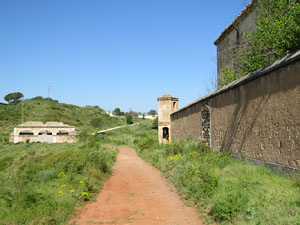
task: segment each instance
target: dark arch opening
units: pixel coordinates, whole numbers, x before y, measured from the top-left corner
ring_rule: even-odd
[[[32,131],[28,130],[22,130],[24,131],[20,131],[19,134],[20,135],[28,135],[26,136],[30,135],[34,135],[34,133]]]
[[[165,139],[169,141],[169,128],[167,127],[163,127],[163,139]]]
[[[38,135],[52,135],[52,132],[47,130],[43,130],[39,132]]]

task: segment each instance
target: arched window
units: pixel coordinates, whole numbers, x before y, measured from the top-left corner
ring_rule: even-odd
[[[34,133],[32,131],[28,130],[23,130],[19,132],[19,135],[24,135],[29,136],[30,135],[34,135]]]

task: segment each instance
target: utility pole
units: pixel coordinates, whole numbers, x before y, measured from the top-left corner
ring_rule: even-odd
[[[24,121],[24,112],[23,99],[21,101],[21,122],[23,125]]]
[[[48,86],[48,99],[50,99],[50,96],[51,86]]]

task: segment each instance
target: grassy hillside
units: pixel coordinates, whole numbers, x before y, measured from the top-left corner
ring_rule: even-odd
[[[50,121],[56,121],[63,122],[69,125],[73,125],[77,127],[79,131],[85,130],[92,132],[103,128],[107,128],[117,126],[125,123],[123,118],[112,118],[107,115],[104,110],[103,110],[97,106],[89,106],[81,107],[73,105],[68,104],[60,103],[56,100],[45,98],[39,97],[23,101],[24,122],[29,121],[41,121],[45,122]],[[20,103],[16,105],[0,105],[0,143],[7,142],[8,140],[8,135],[13,131],[13,127],[21,123],[21,114],[22,104]]]
[[[116,160],[117,152],[110,142],[106,140],[100,135],[88,135],[98,130],[125,124],[124,118],[111,118],[100,108],[96,106],[79,107],[72,105],[59,103],[55,100],[38,97],[23,101],[24,121],[57,121],[76,126],[78,131],[83,131],[78,143],[74,144],[18,143],[19,144],[7,143],[9,134],[13,131],[13,127],[21,123],[22,104],[12,105],[0,105],[0,220],[0,224],[8,225],[27,224],[65,224],[71,217],[76,207],[87,201],[93,200],[106,179],[110,175],[112,166]]]

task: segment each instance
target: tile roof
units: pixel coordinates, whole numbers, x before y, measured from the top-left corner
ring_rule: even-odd
[[[30,121],[26,122],[17,126],[18,127],[72,127],[72,126],[65,124],[61,122],[47,122],[44,124],[43,122],[35,121]]]

